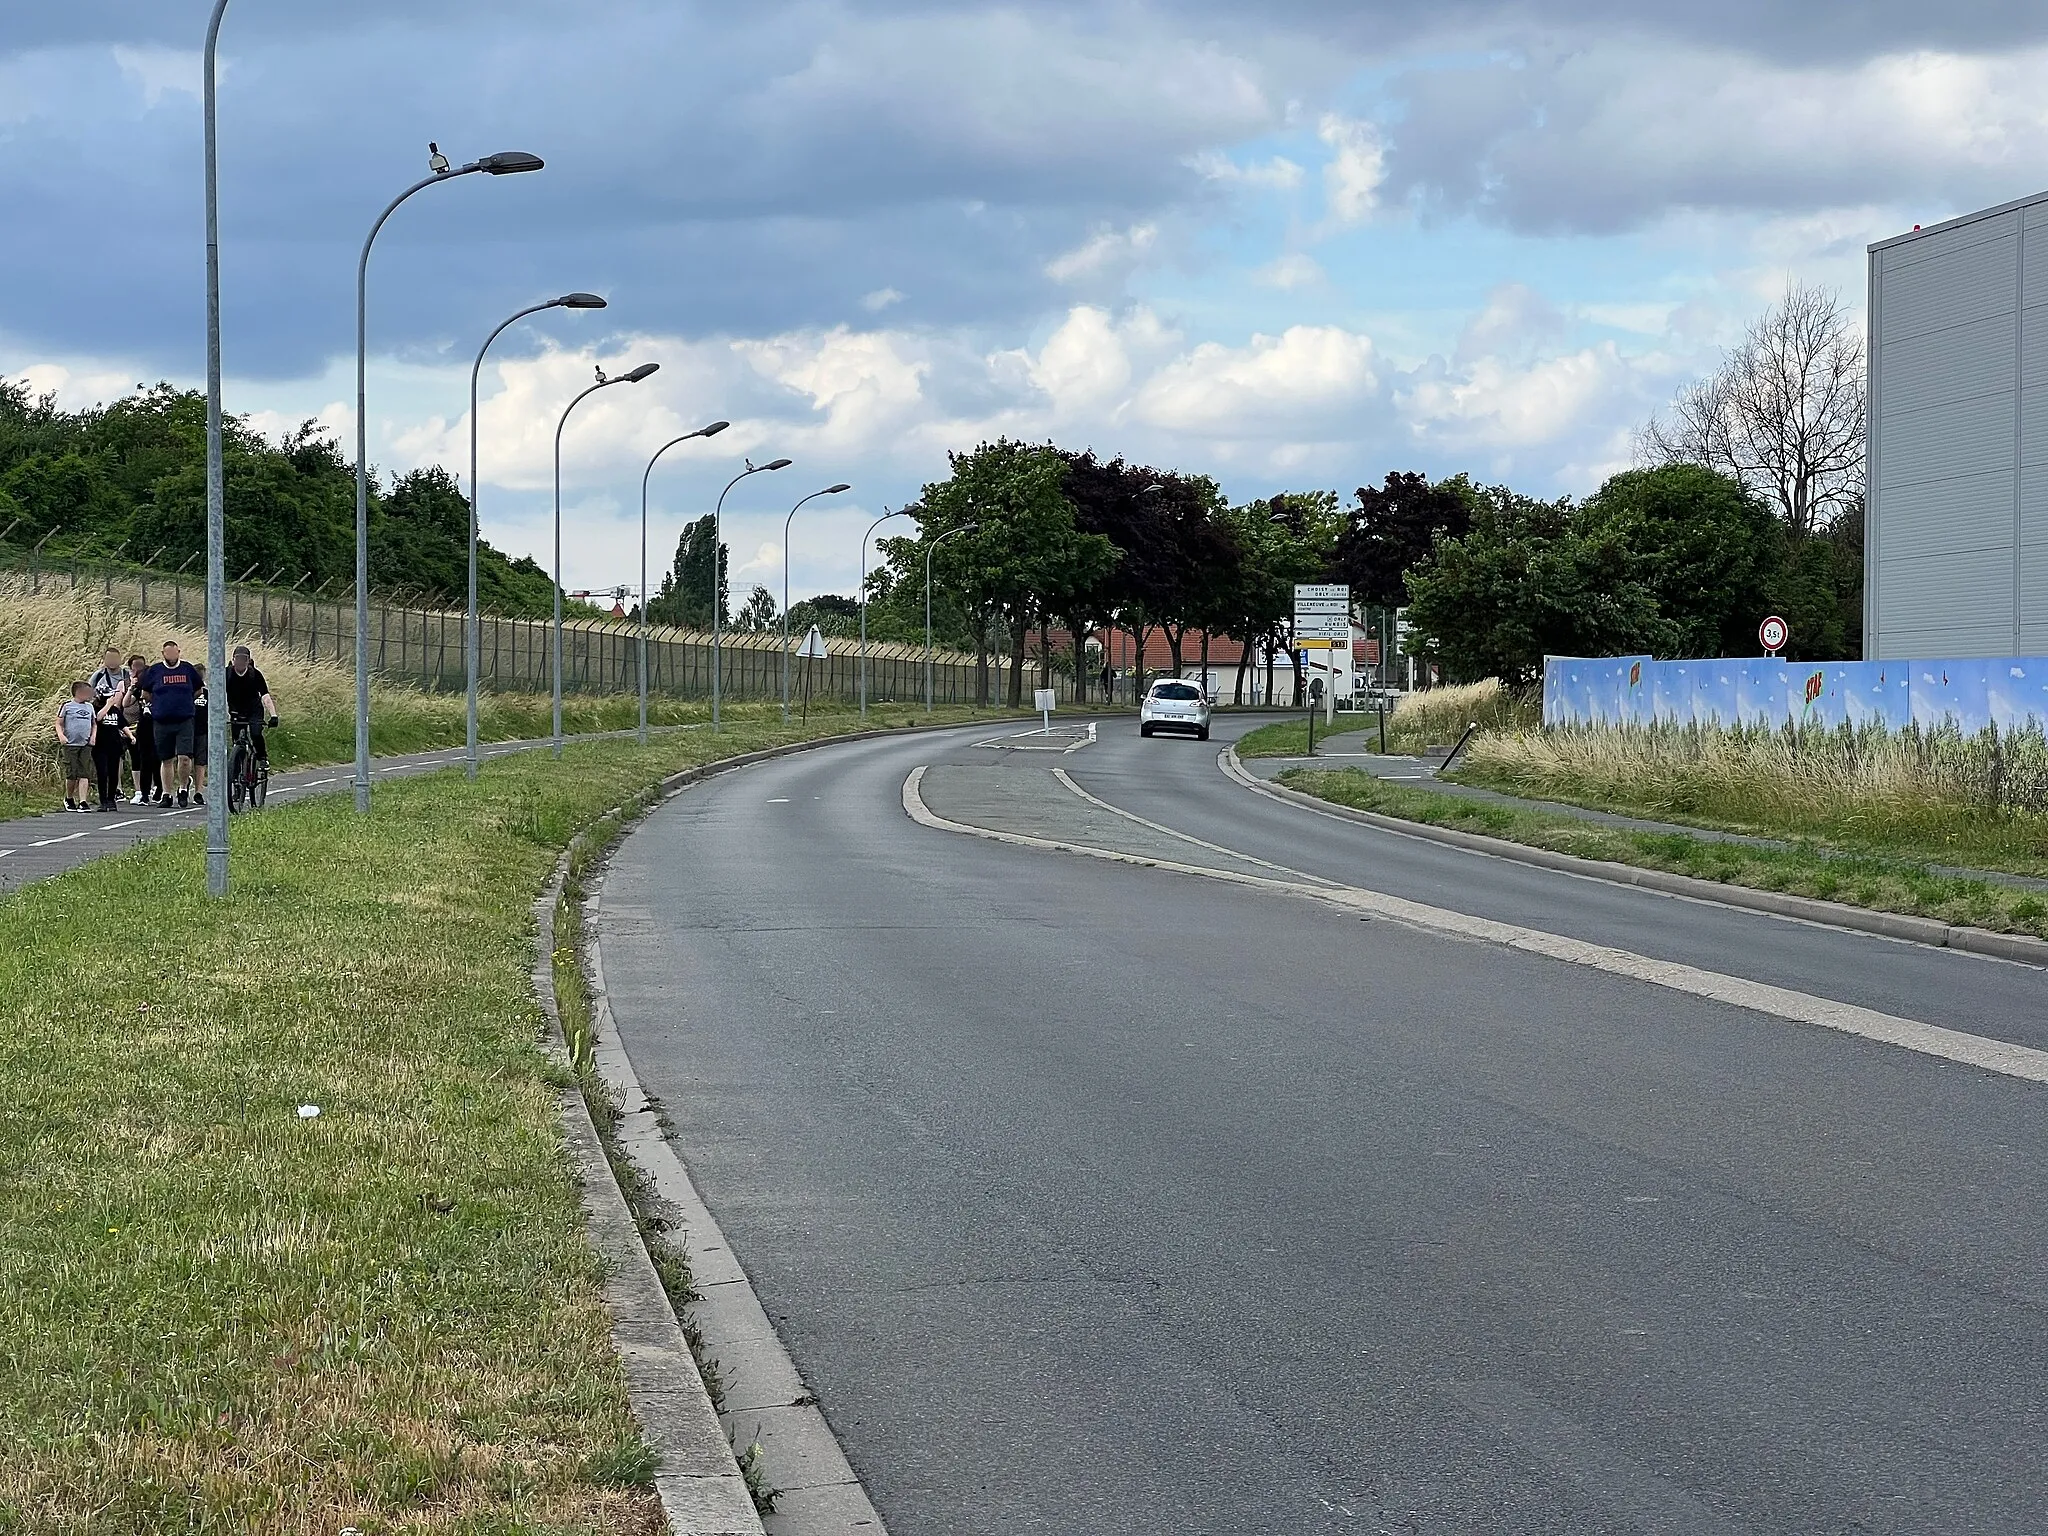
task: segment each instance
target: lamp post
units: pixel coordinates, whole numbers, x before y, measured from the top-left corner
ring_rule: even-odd
[[[218,233],[216,89],[216,59],[218,35],[228,0],[215,0],[206,34],[203,67],[204,147],[204,212],[206,251],[206,549],[208,677],[219,679],[226,671],[226,635],[224,559],[224,493]],[[228,798],[217,785],[214,799],[208,803],[205,858],[208,895],[219,899],[227,895],[229,870]],[[229,722],[225,708],[208,710],[208,751],[211,762],[227,763]]]
[[[722,671],[720,641],[723,599],[722,506],[726,495],[742,480],[756,473],[776,471],[789,466],[792,460],[780,458],[756,467],[747,459],[743,472],[731,480],[721,493],[715,506],[711,551],[712,577],[712,723],[715,732],[721,728],[721,677]]]
[[[496,176],[541,170],[545,163],[538,157],[521,151],[502,151],[456,168],[430,144],[430,176],[414,184],[391,201],[375,221],[363,245],[358,267],[357,312],[356,603],[356,701],[354,787],[355,808],[366,814],[370,805],[369,748],[367,444],[366,388],[366,312],[367,266],[375,239],[392,213],[405,201],[427,186],[479,172]]]
[[[639,715],[638,742],[644,747],[648,741],[648,604],[649,600],[647,554],[648,520],[648,482],[655,464],[670,449],[692,439],[712,437],[726,429],[731,423],[721,420],[673,439],[658,449],[650,459],[643,474],[642,500],[639,650]]]
[[[790,568],[789,545],[791,526],[796,511],[809,501],[822,496],[840,494],[852,488],[847,483],[838,483],[804,497],[793,506],[785,521],[785,534],[783,542],[784,572],[781,636],[782,644],[781,671],[781,715],[785,726],[788,718],[790,668],[788,612],[789,608]]]
[[[925,655],[924,660],[926,713],[933,713],[932,557],[940,543],[953,536],[975,531],[979,524],[969,523],[941,533],[932,539],[927,549],[925,591]]]
[[[613,385],[638,383],[658,371],[659,363],[645,363],[620,376],[608,378],[601,367],[596,370],[597,381],[570,400],[559,420],[554,442],[553,615],[552,642],[552,753],[559,758],[563,749],[562,713],[562,590],[561,523],[561,443],[563,430],[576,405],[593,393]]]
[[[859,684],[861,720],[866,721],[868,708],[866,611],[868,600],[865,583],[867,552],[872,536],[882,523],[892,518],[906,515],[905,510],[885,511],[884,516],[871,524],[863,540],[861,549],[860,612]]]
[[[471,465],[469,507],[467,600],[465,621],[466,704],[466,774],[474,780],[479,772],[478,705],[480,662],[478,562],[480,480],[478,473],[478,399],[480,370],[487,352],[498,336],[520,319],[552,308],[603,309],[608,301],[595,294],[575,292],[526,308],[507,318],[485,339],[473,365],[471,391]]]

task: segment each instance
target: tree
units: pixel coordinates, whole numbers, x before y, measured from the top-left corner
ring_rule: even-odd
[[[1116,548],[1106,536],[1081,531],[1065,488],[1069,460],[1054,448],[1001,439],[967,454],[951,453],[949,478],[926,486],[916,510],[922,539],[884,541],[893,562],[917,560],[920,592],[925,539],[972,524],[973,531],[949,538],[934,554],[935,568],[960,595],[974,620],[978,654],[978,698],[987,703],[987,647],[991,628],[998,619],[1004,622],[1011,655],[1010,704],[1021,705],[1026,632],[1045,615],[1059,610],[1069,596],[1096,581],[1116,563]]]
[[[649,621],[701,632],[711,630],[713,609],[714,517],[707,515],[686,525],[680,535],[672,568],[664,574],[659,592],[648,605]],[[720,542],[715,555],[718,610],[721,624],[729,621],[729,548]]]
[[[1574,524],[1583,534],[1608,533],[1628,555],[1634,577],[1648,590],[1671,629],[1671,655],[1686,656],[1753,654],[1757,650],[1756,627],[1767,611],[1770,583],[1782,559],[1787,539],[1767,506],[1728,475],[1693,464],[1676,463],[1653,469],[1625,471],[1610,478],[1579,508]]]
[[[1463,475],[1433,485],[1420,473],[1388,472],[1382,488],[1360,487],[1336,543],[1335,565],[1338,578],[1350,585],[1353,603],[1398,609],[1409,602],[1405,573],[1428,555],[1439,536],[1462,536],[1471,525],[1471,488]]]
[[[1667,419],[1654,418],[1637,431],[1637,458],[1646,464],[1691,463],[1726,472],[1769,502],[1795,539],[1820,531],[1864,498],[1865,351],[1855,323],[1834,292],[1793,283],[1778,305],[1754,323],[1713,376],[1681,389]]]
[[[1543,502],[1497,487],[1475,491],[1472,526],[1464,536],[1440,538],[1430,556],[1408,572],[1410,651],[1442,665],[1453,681],[1497,676],[1511,685],[1527,684],[1538,675],[1545,654],[1591,655],[1670,652],[1674,630],[1661,614],[1617,523],[1599,518],[1580,520],[1569,501]]]
[[[859,633],[859,602],[854,598],[832,594],[822,594],[792,603],[787,614],[791,634],[806,633],[813,626],[818,627],[822,635],[831,638],[854,637]]]
[[[746,601],[734,616],[733,627],[737,632],[764,633],[777,629],[778,607],[772,595],[764,585],[756,584]]]

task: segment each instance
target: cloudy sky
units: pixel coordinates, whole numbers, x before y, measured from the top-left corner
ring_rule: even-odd
[[[736,586],[780,582],[782,513],[803,493],[846,479],[855,492],[800,514],[792,549],[796,592],[853,588],[861,527],[944,471],[945,452],[1005,432],[1217,475],[1234,497],[1361,484],[1394,469],[1465,470],[1539,493],[1584,492],[1627,461],[1629,432],[1795,277],[1838,287],[1860,308],[1866,242],[2039,189],[2048,176],[2048,7],[1966,0],[1438,0],[1122,0],[1001,6],[921,0],[704,5],[675,0],[235,0],[223,31],[222,190],[227,407],[273,432],[315,415],[353,442],[353,264],[370,220],[425,168],[430,138],[459,161],[509,147],[545,156],[544,174],[433,186],[393,216],[371,267],[370,455],[387,470],[438,460],[466,474],[468,365],[484,334],[513,309],[571,288],[607,294],[608,312],[545,315],[507,333],[484,372],[482,509],[494,543],[547,558],[554,419],[594,367],[659,361],[660,376],[586,403],[565,437],[566,580],[587,587],[636,579],[640,471],[655,446],[712,417],[735,429],[671,454],[654,476],[656,559],[747,456],[796,460],[728,501]],[[205,0],[0,1],[0,369],[85,406],[158,378],[195,384],[203,367],[198,64]]]

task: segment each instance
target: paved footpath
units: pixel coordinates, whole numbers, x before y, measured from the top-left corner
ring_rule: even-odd
[[[116,811],[79,813],[66,810],[0,822],[0,893],[77,867],[94,858],[149,839],[205,826],[205,807],[195,806],[182,810],[130,804],[124,800]],[[346,763],[273,774],[268,793],[271,801],[284,802],[311,795],[349,791],[354,765]],[[377,758],[372,761],[372,781],[411,775],[460,765],[467,747]],[[547,746],[549,738],[484,744],[479,755],[490,758]]]

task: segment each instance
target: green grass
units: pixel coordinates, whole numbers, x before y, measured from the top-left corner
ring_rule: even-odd
[[[373,755],[399,755],[462,745],[467,738],[461,697],[394,692],[373,701],[370,744]],[[349,712],[294,719],[288,712],[268,738],[273,767],[288,768],[349,761],[354,755],[354,718]],[[528,739],[549,735],[552,730],[552,700],[546,695],[500,694],[484,696],[479,707],[479,735],[483,742]],[[564,698],[564,734],[587,734],[635,728],[638,721],[638,702],[635,696],[570,695]],[[690,724],[710,720],[709,702],[650,698],[651,725]]]
[[[531,901],[571,832],[676,768],[791,738],[754,707],[722,732],[572,745],[559,764],[540,752],[492,762],[473,785],[456,771],[386,783],[367,819],[337,795],[274,808],[236,823],[233,897],[207,902],[198,832],[149,843],[0,899],[0,1455],[0,1530],[75,1531],[654,1531],[650,1457],[629,1416],[557,1123],[558,1073],[539,1045],[540,1015],[529,988]],[[813,715],[811,736],[855,728],[853,714]]]
[[[1463,830],[1590,859],[1664,870],[1722,883],[1783,892],[2002,931],[2048,937],[2048,908],[2040,893],[1937,872],[1922,861],[1874,852],[1844,852],[1801,841],[1786,849],[1759,848],[1675,833],[1663,834],[1608,827],[1563,815],[1481,802],[1385,782],[1357,769],[1329,770],[1298,768],[1282,772],[1280,783],[1331,802],[1407,820]]]

